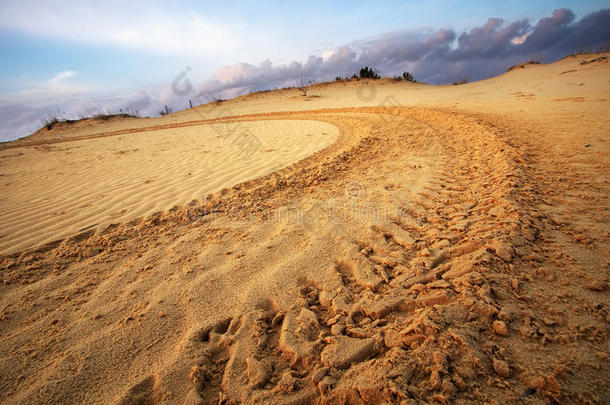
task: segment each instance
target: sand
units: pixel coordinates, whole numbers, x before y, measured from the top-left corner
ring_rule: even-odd
[[[255,123],[236,123],[182,127],[123,135],[96,137],[86,141],[66,141],[0,152],[0,168],[2,175],[3,198],[0,204],[3,227],[0,243],[0,253],[14,252],[75,234],[82,230],[130,220],[142,216],[169,209],[238,183],[265,175],[302,159],[333,143],[338,134],[337,129],[329,124],[313,121],[263,121]]]
[[[549,65],[525,64],[495,78],[458,86],[432,86],[387,80],[339,82],[314,86],[305,97],[290,89],[254,94],[154,119],[93,121],[64,125],[0,147],[1,194],[0,321],[0,400],[4,403],[231,403],[544,402],[610,402],[608,285],[610,222],[608,208],[610,69],[605,55],[576,55]],[[252,133],[262,144],[254,152],[228,140],[227,131]]]

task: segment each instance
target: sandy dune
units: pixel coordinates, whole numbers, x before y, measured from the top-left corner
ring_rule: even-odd
[[[125,221],[188,203],[192,200],[235,184],[265,175],[304,158],[333,143],[338,134],[337,128],[327,124],[313,121],[284,121],[247,123],[209,124],[93,138],[86,141],[67,141],[19,149],[10,149],[0,152],[3,196],[0,205],[3,227],[0,243],[2,253],[22,250],[43,243],[70,236],[82,230]]]
[[[430,86],[400,82],[342,82],[315,86],[305,99],[292,89],[256,94],[156,119],[74,124],[1,146],[2,242],[0,301],[0,400],[4,403],[286,403],[497,402],[610,402],[608,285],[610,222],[608,207],[610,71],[606,55],[577,55],[549,65],[524,65],[496,78],[460,86]],[[218,126],[247,128],[263,145],[247,157],[218,138]]]

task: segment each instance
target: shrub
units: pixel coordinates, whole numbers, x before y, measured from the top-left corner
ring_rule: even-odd
[[[55,125],[62,121],[58,116],[53,114],[48,114],[50,115],[45,116],[40,119],[42,126],[47,128],[47,130],[51,130]]]
[[[402,77],[405,80],[411,82],[416,82],[416,81],[411,73],[407,72],[403,72]]]
[[[115,117],[126,118],[130,117],[135,118],[140,118],[140,114],[138,110],[122,112],[124,111],[120,110],[119,109],[119,113],[99,113],[92,116],[91,118],[98,120],[108,120]]]
[[[297,87],[301,92],[303,96],[306,96],[309,89],[309,87],[312,83],[311,79],[308,81],[304,79],[302,75],[301,75],[299,79],[297,81]]]
[[[362,68],[361,68],[359,73],[359,77],[361,78],[374,79],[379,79],[381,78],[378,72],[374,69],[367,66],[366,66]]]

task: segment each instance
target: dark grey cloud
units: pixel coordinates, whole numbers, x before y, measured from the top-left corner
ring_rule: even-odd
[[[473,58],[479,58],[492,59],[503,56],[513,51],[518,46],[510,41],[515,41],[527,33],[530,28],[530,24],[527,20],[523,20],[507,24],[506,25],[502,19],[490,18],[484,26],[473,28],[471,31],[462,33],[459,37],[457,43],[457,48],[449,52],[452,60],[458,61]]]
[[[566,9],[559,9],[554,11],[551,17],[542,18],[534,28],[524,44],[524,48],[528,48],[534,51],[541,51],[555,46],[559,42],[569,35],[573,29],[570,25],[573,21],[575,17],[573,12]]]
[[[547,58],[557,58],[579,50],[591,51],[600,46],[607,45],[610,40],[610,9],[601,10],[586,16],[577,22],[573,23],[574,15],[570,10],[562,9],[554,12],[552,17],[542,20],[535,28],[524,44],[530,51],[544,52]]]
[[[461,79],[478,80],[504,73],[511,66],[534,59],[544,62],[550,62],[579,51],[590,51],[610,43],[610,9],[604,9],[590,14],[577,21],[573,11],[563,8],[556,10],[549,16],[532,23],[526,19],[509,22],[498,18],[490,18],[482,25],[461,33],[445,29],[416,32],[406,31],[389,33],[375,38],[357,42],[337,48],[333,53],[311,56],[304,63],[294,62],[287,65],[274,66],[268,60],[257,66],[245,63],[230,66],[219,70],[213,79],[201,85],[200,90],[226,97],[230,97],[247,92],[295,85],[296,81],[301,75],[316,81],[331,80],[335,77],[350,75],[366,65],[374,67],[384,75],[391,76],[406,71],[413,72],[418,80],[434,84],[445,84]]]

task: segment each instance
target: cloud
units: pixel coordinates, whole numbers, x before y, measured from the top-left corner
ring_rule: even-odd
[[[173,8],[153,2],[128,2],[112,0],[102,2],[94,1],[77,2],[57,0],[53,1],[42,1],[34,7],[24,6],[22,2],[0,1],[0,27],[40,37],[122,47],[128,49],[137,49],[159,54],[177,55],[210,54],[225,52],[236,47],[238,43],[239,32],[244,28],[240,25],[225,22],[216,22],[206,18],[202,14],[180,8]]]
[[[164,103],[171,105],[178,102],[178,98],[169,91],[168,85],[151,89],[152,94],[145,91],[135,91],[124,94],[105,94],[100,87],[85,85],[71,82],[78,75],[78,71],[66,70],[58,73],[44,81],[27,83],[23,90],[8,93],[0,94],[0,142],[11,140],[31,134],[40,128],[44,117],[55,116],[61,119],[77,119],[99,113],[118,113],[124,111],[137,111],[144,115],[155,115],[160,111]],[[163,94],[170,95],[164,98]]]
[[[269,59],[257,65],[241,63],[219,69],[211,80],[201,84],[199,90],[226,98],[247,92],[279,87],[294,85],[301,75],[314,80],[331,80],[335,77],[350,75],[365,65],[374,67],[386,75],[395,75],[407,70],[413,72],[418,80],[436,84],[450,83],[460,79],[478,80],[499,74],[516,64],[535,58],[545,62],[552,61],[580,50],[590,50],[608,43],[610,39],[610,10],[606,9],[592,13],[576,22],[573,11],[563,8],[554,11],[551,16],[543,18],[532,24],[526,19],[510,22],[497,18],[490,18],[482,25],[461,33],[446,29],[419,31],[404,31],[388,33],[372,39],[358,41],[308,57],[307,61],[275,66]]]
[[[76,71],[67,70],[69,71],[64,71],[59,73],[53,77],[48,80],[47,83],[52,87],[59,87],[63,85],[65,80],[66,80],[76,75]]]
[[[71,70],[67,70],[58,73],[44,81],[35,81],[25,82],[21,90],[0,94],[0,105],[12,102],[16,103],[25,102],[36,104],[43,102],[47,103],[50,101],[68,97],[92,95],[100,91],[100,87],[80,83],[70,80],[77,76],[78,72]]]

